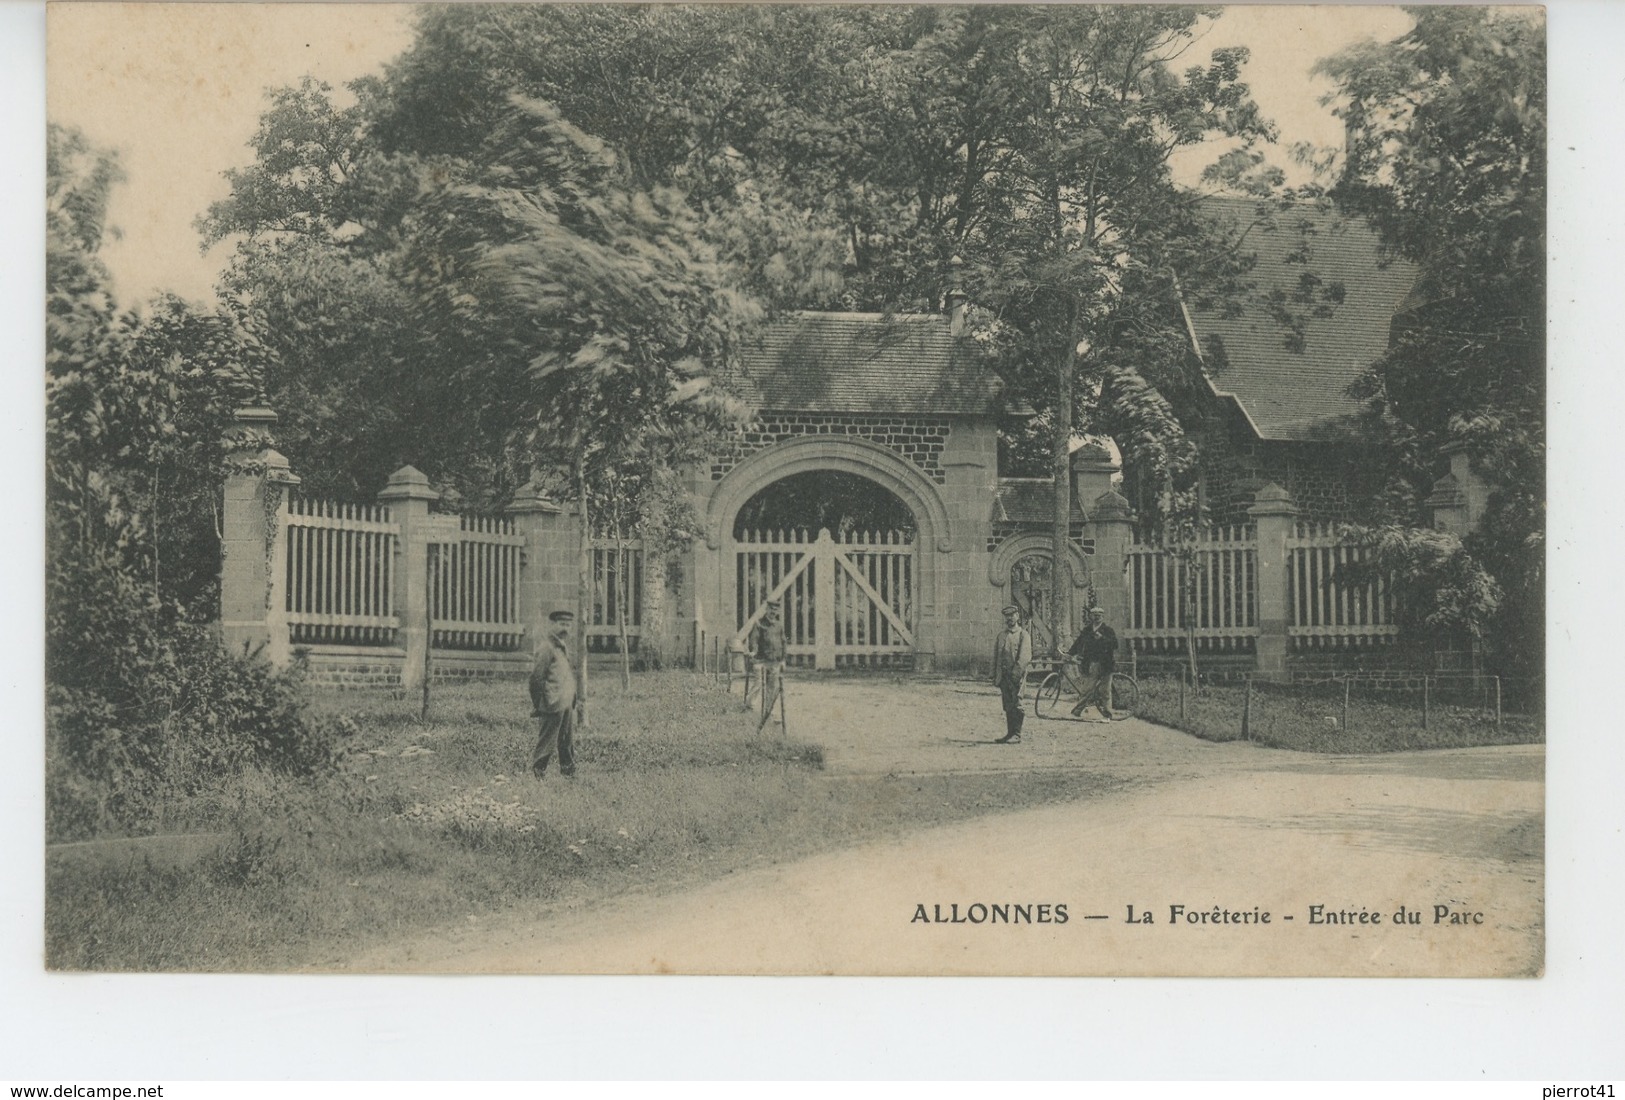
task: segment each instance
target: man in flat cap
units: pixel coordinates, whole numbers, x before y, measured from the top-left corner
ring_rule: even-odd
[[[539,737],[533,753],[532,774],[539,779],[544,778],[554,753],[558,753],[560,773],[566,777],[575,775],[573,735],[578,688],[575,671],[568,651],[567,640],[574,627],[575,615],[566,609],[550,613],[549,635],[542,643],[529,679],[529,691],[533,706],[532,716],[540,720]]]
[[[762,616],[751,632],[747,655],[752,668],[746,671],[750,676],[755,666],[763,669],[762,710],[757,729],[758,734],[771,717],[782,687],[782,676],[786,659],[786,640],[783,626],[780,620],[781,603],[777,600],[769,600]]]
[[[1105,610],[1098,606],[1091,606],[1087,612],[1086,624],[1068,651],[1068,655],[1077,661],[1077,678],[1078,702],[1071,712],[1074,717],[1081,717],[1085,709],[1092,704],[1098,708],[1104,721],[1113,717],[1108,698],[1110,678],[1115,669],[1117,638],[1115,632],[1105,622]]]
[[[1024,717],[1021,696],[1032,654],[1032,643],[1030,635],[1021,624],[1021,609],[1014,604],[1003,608],[1005,626],[996,639],[993,658],[993,680],[1000,690],[1007,726],[1006,735],[995,743],[1003,744],[1020,743]]]

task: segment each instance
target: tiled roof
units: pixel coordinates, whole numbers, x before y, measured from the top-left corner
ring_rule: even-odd
[[[990,519],[995,523],[1034,524],[1051,524],[1055,513],[1055,495],[1054,482],[1050,479],[1000,478],[997,483]],[[1077,503],[1075,498],[1072,502],[1073,512],[1077,514]]]
[[[1379,236],[1362,221],[1304,205],[1277,213],[1273,227],[1257,226],[1248,231],[1241,247],[1258,258],[1252,275],[1262,293],[1277,288],[1292,296],[1298,289],[1302,274],[1313,274],[1325,285],[1341,283],[1345,296],[1326,317],[1307,317],[1301,351],[1288,348],[1288,331],[1252,302],[1239,317],[1225,318],[1216,311],[1189,310],[1192,331],[1203,352],[1213,390],[1236,399],[1261,439],[1312,440],[1348,438],[1348,424],[1360,407],[1347,388],[1388,347],[1391,320],[1415,283],[1415,267],[1402,261],[1384,263],[1378,255]],[[1255,218],[1258,205],[1253,200],[1214,198],[1202,200],[1210,215],[1244,226]],[[1223,342],[1223,362],[1207,354],[1213,336]],[[1306,312],[1314,307],[1292,303],[1289,308]]]
[[[946,316],[928,314],[798,313],[766,326],[759,347],[748,349],[742,357],[745,376],[739,380],[742,395],[762,408],[831,413],[896,413],[970,415],[995,415],[1003,410],[1000,383],[991,370],[983,365],[965,340],[952,337]]]

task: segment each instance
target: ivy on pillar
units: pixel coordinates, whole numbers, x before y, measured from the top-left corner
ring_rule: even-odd
[[[378,499],[389,507],[392,519],[400,525],[396,566],[396,611],[400,624],[399,633],[405,656],[401,677],[401,686],[408,691],[422,688],[429,645],[428,608],[429,505],[440,497],[430,486],[425,474],[411,466],[405,466],[393,473]]]
[[[286,512],[286,491],[299,483],[287,459],[271,446],[271,431],[278,419],[273,409],[258,404],[237,409],[227,439],[231,455],[225,480],[221,523],[220,618],[222,643],[232,652],[260,652],[275,664],[286,664],[291,652],[285,607],[286,543],[279,535]]]
[[[1289,573],[1288,540],[1292,535],[1298,511],[1291,494],[1279,484],[1270,483],[1259,490],[1248,513],[1256,526],[1257,558],[1257,610],[1256,671],[1260,679],[1279,681],[1287,680],[1288,629],[1290,622],[1288,591]]]

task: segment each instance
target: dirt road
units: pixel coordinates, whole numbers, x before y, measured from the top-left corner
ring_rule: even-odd
[[[832,681],[791,685],[795,733],[825,746],[828,771],[906,774],[1077,766],[1130,779],[1128,788],[1096,799],[1003,815],[731,876],[679,895],[627,895],[595,908],[546,914],[394,946],[353,962],[359,970],[486,973],[657,973],[1199,975],[1531,975],[1540,971],[1543,948],[1543,747],[1521,746],[1367,757],[1313,756],[1206,742],[1137,721],[1093,725],[1029,720],[1023,745],[991,746],[1000,724],[996,696],[976,685]]]

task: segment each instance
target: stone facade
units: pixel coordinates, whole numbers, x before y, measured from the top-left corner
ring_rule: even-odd
[[[945,484],[947,475],[941,460],[951,428],[948,420],[943,418],[879,415],[817,414],[779,411],[764,413],[737,441],[713,458],[710,468],[711,480],[720,480],[748,456],[788,440],[808,436],[833,436],[863,439],[888,448],[916,466],[938,485]]]
[[[1201,468],[1204,496],[1214,525],[1242,523],[1257,491],[1266,484],[1278,484],[1289,492],[1306,522],[1361,522],[1369,517],[1369,504],[1380,488],[1381,470],[1374,454],[1359,444],[1219,439],[1208,437],[1202,441]]]

